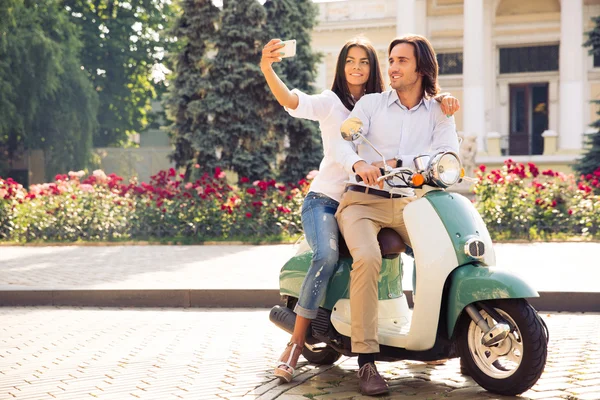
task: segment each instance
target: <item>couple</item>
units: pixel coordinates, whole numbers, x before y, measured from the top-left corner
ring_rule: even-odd
[[[290,91],[273,71],[272,63],[281,61],[279,39],[272,39],[262,50],[261,69],[271,90],[278,101],[294,117],[319,121],[324,149],[324,158],[302,206],[302,222],[306,238],[313,252],[311,266],[302,285],[298,302],[294,310],[297,316],[293,334],[273,373],[285,382],[291,381],[297,361],[303,349],[306,331],[325,296],[328,281],[335,271],[339,255],[338,236],[342,232],[353,259],[350,287],[352,353],[358,353],[360,391],[367,396],[388,392],[388,385],[379,374],[374,363],[379,349],[377,334],[378,297],[377,288],[381,258],[376,234],[385,226],[397,231],[405,242],[411,244],[401,215],[404,207],[416,198],[413,193],[390,188],[382,182],[377,182],[383,162],[371,148],[361,144],[355,145],[341,139],[340,128],[344,120],[356,116],[363,122],[363,134],[385,155],[387,164],[394,168],[402,165],[411,166],[414,156],[429,151],[458,151],[458,140],[452,115],[460,108],[458,100],[450,96],[440,95],[437,81],[438,67],[434,50],[428,40],[422,36],[410,35],[392,40],[388,50],[389,72],[392,90],[385,91],[376,51],[366,39],[359,38],[348,41],[343,47],[338,57],[332,89],[317,95],[308,95],[296,89]],[[354,181],[354,174],[360,175],[364,182],[359,184]]]

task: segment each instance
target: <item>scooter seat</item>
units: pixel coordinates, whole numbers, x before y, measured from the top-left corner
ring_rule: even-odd
[[[401,253],[406,251],[406,246],[401,237],[397,232],[390,228],[382,228],[377,237],[382,257],[386,259],[393,259],[398,257]],[[340,257],[349,257],[350,253],[345,241],[340,234],[340,242],[339,249]]]

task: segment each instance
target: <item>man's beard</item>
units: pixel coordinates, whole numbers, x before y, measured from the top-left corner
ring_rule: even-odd
[[[414,80],[413,82],[409,83],[402,83],[398,82],[395,86],[392,82],[390,85],[392,88],[398,91],[403,92],[412,90],[417,84],[418,80],[418,75]]]

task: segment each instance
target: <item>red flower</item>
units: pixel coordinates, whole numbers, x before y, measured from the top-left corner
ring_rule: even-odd
[[[246,192],[252,195],[255,195],[256,193],[256,189],[252,187],[247,189],[246,188]]]
[[[245,214],[246,218],[251,218],[252,216],[252,214],[248,212],[248,213]]]
[[[174,168],[170,168],[168,174],[169,177],[174,177],[176,174],[176,172]]]
[[[480,164],[479,169],[482,173],[486,171],[486,167],[485,165],[481,165]]]
[[[573,212],[570,208],[568,211],[569,216],[570,215],[574,214],[573,213]]]
[[[243,177],[240,179],[240,183],[247,183],[249,182],[249,178],[247,177]]]
[[[284,192],[286,191],[286,187],[285,185],[281,185],[276,187],[280,190],[278,191]]]
[[[556,199],[555,201],[554,199],[551,204],[551,207],[554,207],[552,208],[556,207],[557,203]]]

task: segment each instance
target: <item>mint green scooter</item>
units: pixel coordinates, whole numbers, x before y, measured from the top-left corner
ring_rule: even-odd
[[[460,194],[447,192],[446,188],[458,182],[464,174],[458,156],[451,152],[415,157],[414,168],[387,168],[381,178],[392,187],[414,188],[418,199],[405,206],[404,218],[414,251],[416,283],[413,295],[414,309],[410,309],[402,288],[402,262],[399,256],[406,248],[396,231],[383,229],[378,237],[383,258],[379,284],[378,329],[381,361],[413,360],[430,361],[461,357],[461,370],[488,391],[504,395],[515,395],[525,392],[535,384],[543,372],[547,357],[548,331],[543,321],[525,298],[540,296],[533,288],[515,274],[497,267],[491,238],[482,219],[471,202]],[[342,355],[353,356],[350,343],[351,326],[349,292],[349,284],[352,259],[341,245],[338,269],[330,281],[326,296],[316,319],[312,321],[302,354],[310,363],[331,364]],[[295,315],[292,311],[297,300],[302,282],[309,268],[312,254],[305,244],[283,267],[280,274],[280,293],[288,299],[285,307],[275,306],[270,312],[270,320],[289,333],[293,331]],[[342,134],[347,141],[361,138],[370,145],[361,133],[361,123],[358,119],[346,121],[342,127]]]

